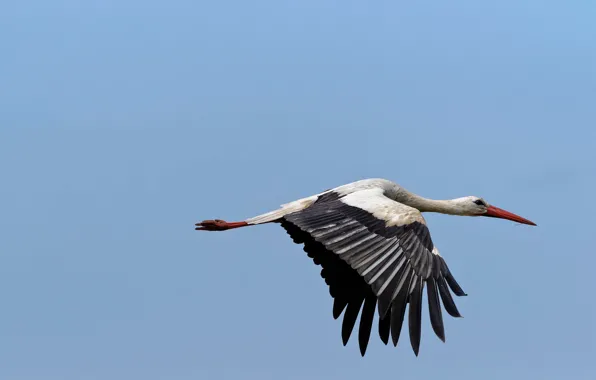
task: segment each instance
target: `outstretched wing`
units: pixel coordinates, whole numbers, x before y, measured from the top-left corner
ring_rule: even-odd
[[[343,311],[342,337],[344,346],[348,341],[360,312],[359,341],[361,355],[365,354],[371,332],[375,310],[379,311],[379,334],[383,342],[387,345],[390,333],[395,346],[398,342],[406,310],[406,305],[410,303],[408,318],[410,340],[414,353],[418,355],[421,332],[421,314],[423,291],[426,285],[431,324],[436,334],[441,340],[445,340],[440,298],[446,311],[455,318],[460,316],[449,289],[459,296],[466,295],[450,272],[445,262],[433,245],[429,231],[421,214],[418,210],[394,201],[385,196],[382,189],[366,189],[343,195],[333,192],[323,193],[310,207],[284,216],[280,222],[296,243],[304,244],[304,249],[317,265],[322,265],[321,275],[329,286],[331,295],[334,299],[333,315],[337,320]]]

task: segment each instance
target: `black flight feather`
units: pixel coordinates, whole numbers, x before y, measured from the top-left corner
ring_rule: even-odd
[[[437,336],[444,342],[445,340],[445,334],[440,302],[439,297],[437,290],[437,285],[435,280],[432,277],[427,280],[427,295],[429,308],[429,312],[431,324],[434,331]]]

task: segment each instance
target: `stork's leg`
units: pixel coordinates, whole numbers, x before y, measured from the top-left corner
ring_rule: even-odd
[[[268,212],[240,222],[228,222],[221,220],[206,220],[195,224],[195,230],[214,231],[220,231],[242,227],[261,224],[276,222],[280,221],[285,215],[302,210],[310,206],[318,199],[318,195],[308,197],[283,205],[280,209]]]
[[[248,226],[249,224],[243,221],[241,222],[228,222],[221,220],[205,220],[199,223],[195,223],[195,230],[214,231],[221,231]]]

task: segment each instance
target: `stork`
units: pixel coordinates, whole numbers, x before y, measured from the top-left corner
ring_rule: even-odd
[[[335,320],[343,313],[342,334],[343,345],[347,344],[360,313],[358,336],[360,352],[364,357],[369,341],[376,309],[378,313],[378,334],[386,346],[391,335],[393,345],[397,346],[408,303],[408,324],[411,347],[417,357],[420,348],[423,291],[426,285],[430,322],[435,333],[444,343],[445,337],[441,301],[446,312],[453,317],[461,317],[450,291],[457,296],[466,296],[433,243],[422,212],[435,212],[452,215],[496,217],[535,226],[531,221],[489,204],[482,198],[470,196],[448,200],[432,200],[413,194],[391,181],[383,179],[364,179],[282,205],[279,209],[238,222],[228,222],[221,220],[206,220],[196,224],[195,230],[208,231],[220,231],[268,223],[280,223],[296,244],[304,244],[304,250],[314,262],[322,267],[321,276],[329,287],[330,296],[334,299],[332,312]]]

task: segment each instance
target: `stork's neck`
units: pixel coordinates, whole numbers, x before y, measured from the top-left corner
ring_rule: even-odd
[[[431,199],[421,198],[409,206],[417,208],[420,212],[434,212],[452,215],[462,215],[460,208],[455,205],[451,200],[435,200]]]
[[[435,200],[422,197],[406,190],[399,185],[391,181],[377,178],[375,179],[368,179],[362,180],[336,188],[342,192],[347,193],[355,191],[376,188],[381,188],[386,196],[396,201],[417,209],[422,212],[434,212],[453,215],[467,215],[460,201],[458,202],[461,198],[450,200]]]
[[[402,189],[395,195],[395,200],[399,202],[415,208],[422,212],[434,212],[452,215],[463,215],[463,211],[454,200],[437,200],[425,198]]]

